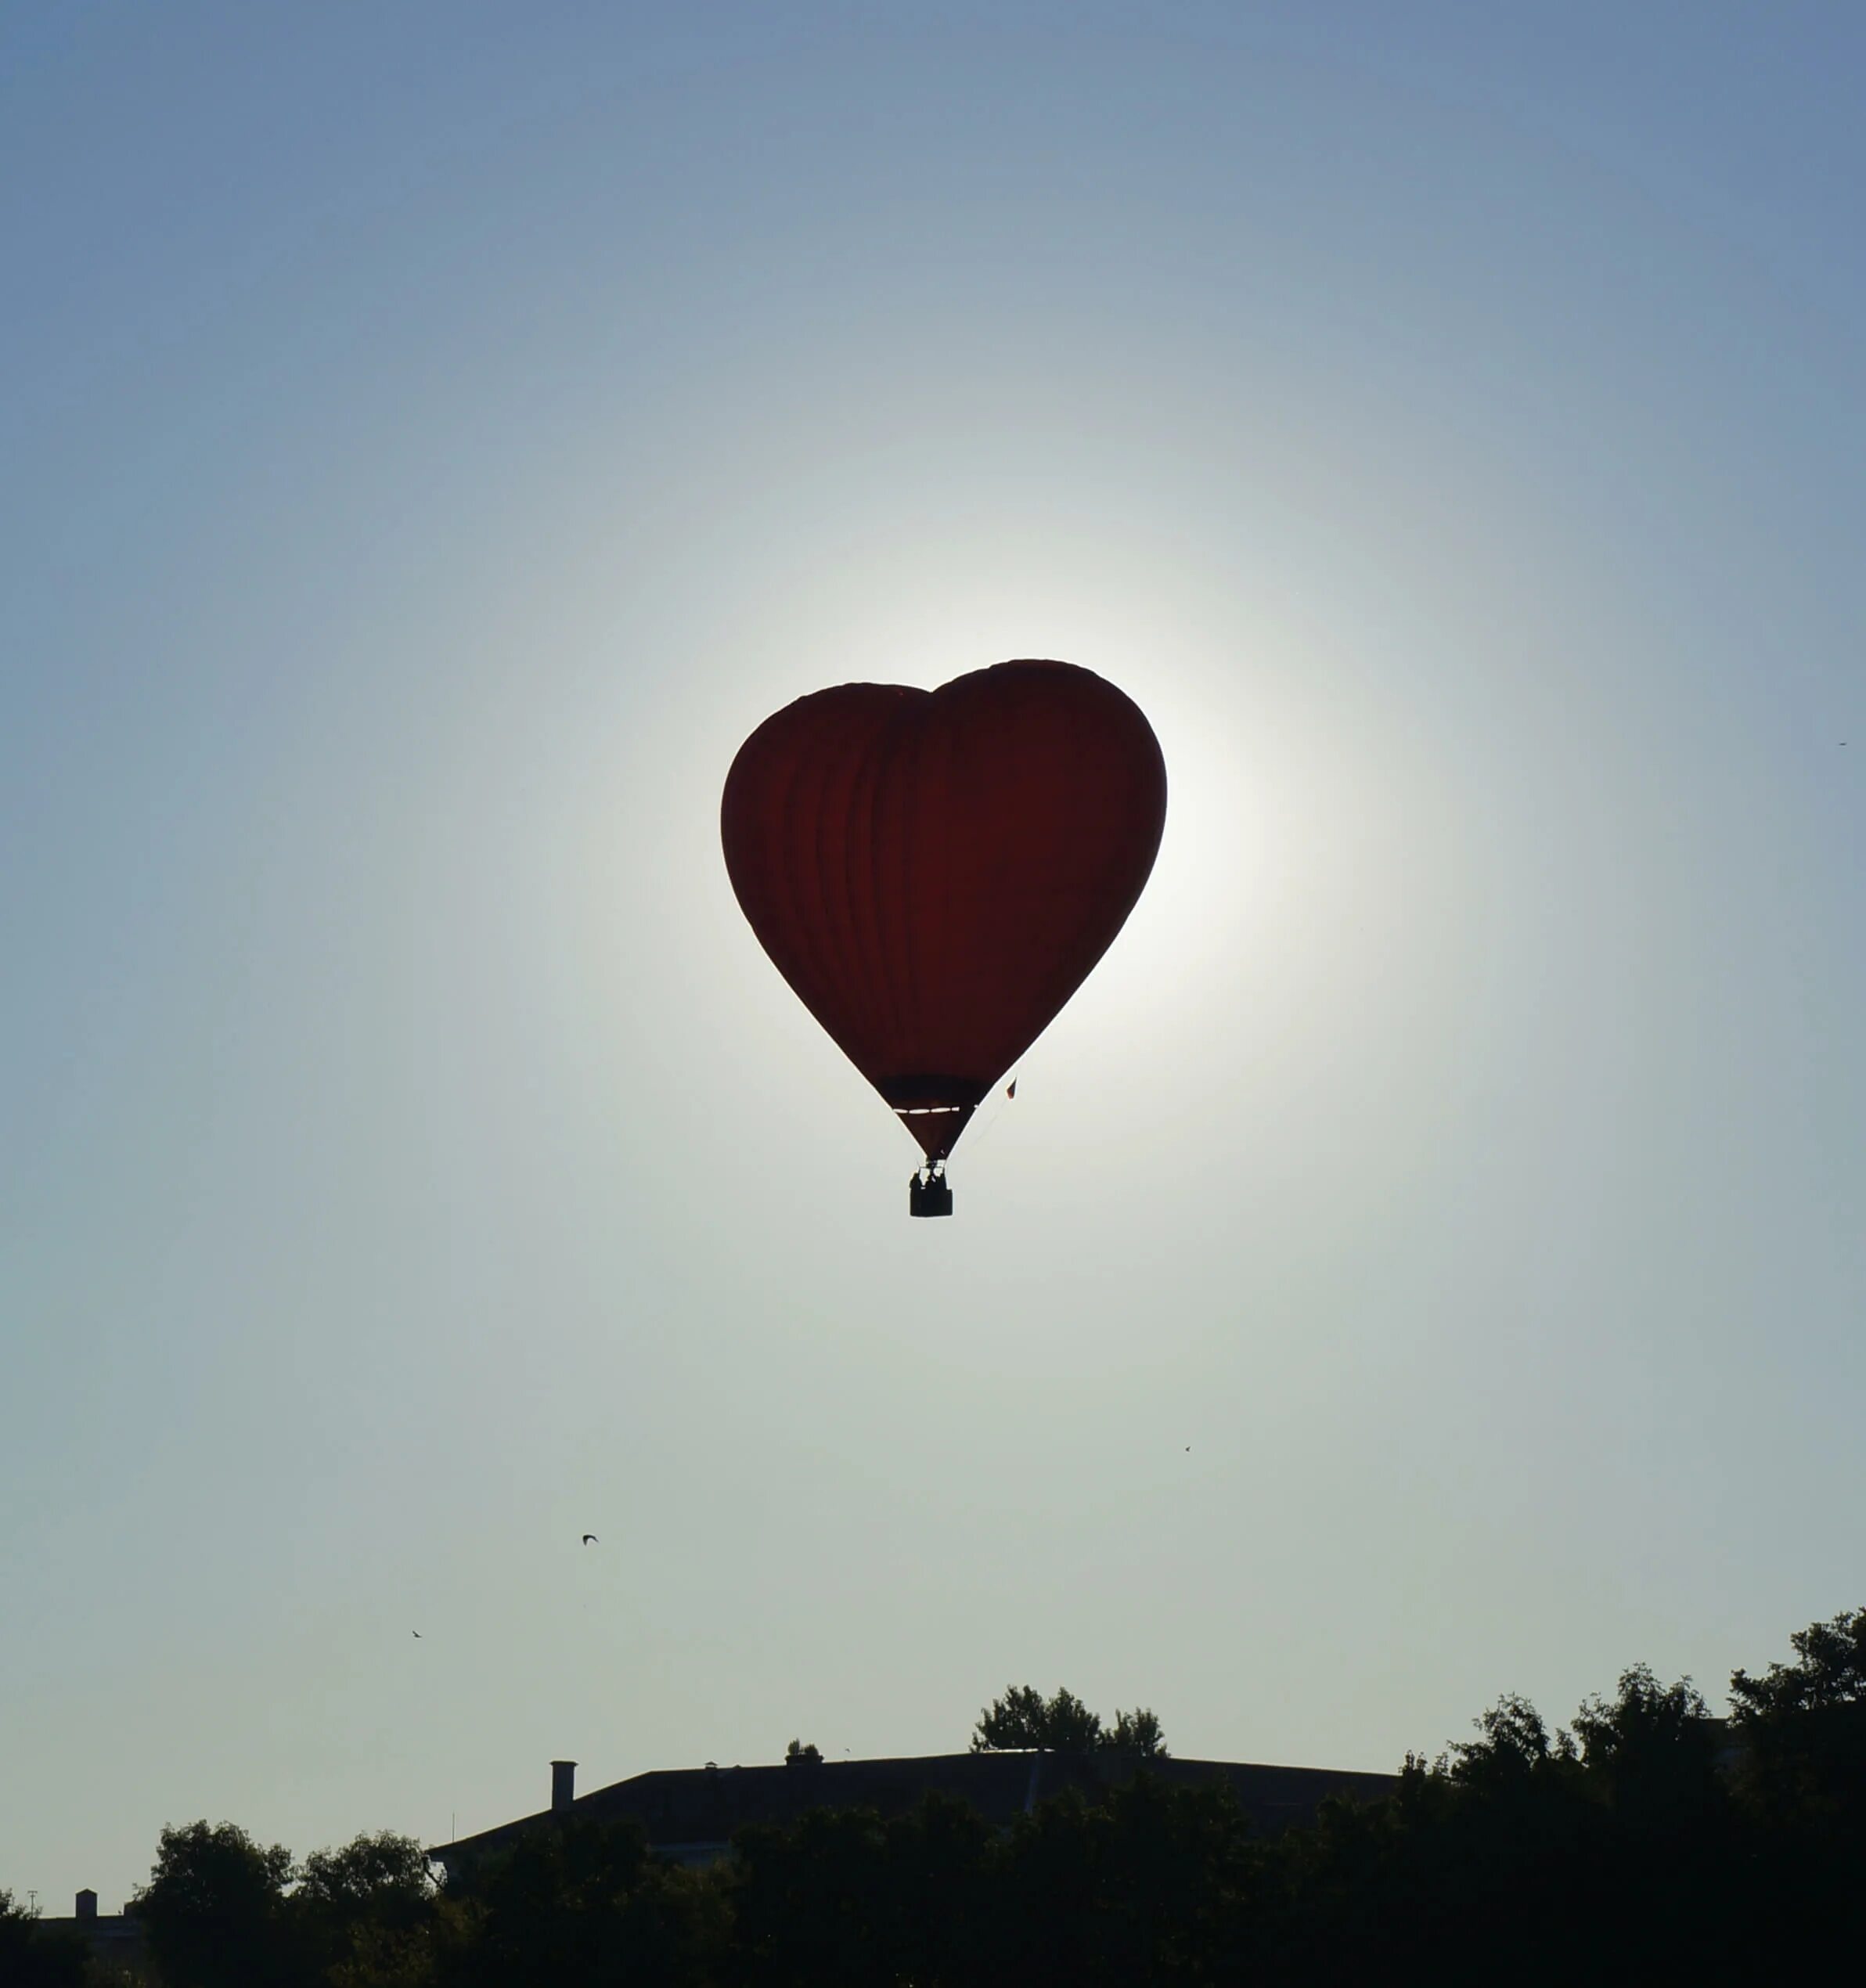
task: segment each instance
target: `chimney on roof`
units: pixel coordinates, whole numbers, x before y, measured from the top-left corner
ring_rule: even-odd
[[[576,1762],[570,1760],[553,1760],[551,1764],[553,1772],[551,1807],[553,1812],[566,1811],[571,1807],[574,1801],[574,1781]]]
[[[75,1915],[80,1921],[94,1921],[97,1916],[98,1896],[95,1890],[86,1888],[76,1893]]]

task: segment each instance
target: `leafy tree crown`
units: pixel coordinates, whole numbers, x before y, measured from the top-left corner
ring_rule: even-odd
[[[1156,1759],[1167,1756],[1163,1732],[1157,1716],[1147,1708],[1117,1712],[1109,1727],[1074,1694],[1061,1687],[1046,1702],[1034,1687],[1013,1687],[981,1712],[971,1742],[972,1752],[1042,1749],[1075,1752],[1119,1750]]]

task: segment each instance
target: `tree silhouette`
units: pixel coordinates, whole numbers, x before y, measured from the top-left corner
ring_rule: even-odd
[[[1790,1638],[1796,1660],[1773,1665],[1759,1678],[1739,1669],[1731,1681],[1736,1785],[1751,1823],[1746,1891],[1768,1902],[1772,1916],[1811,1927],[1840,1921],[1857,1945],[1866,1936],[1866,1607],[1810,1625]]]
[[[453,1950],[442,1954],[435,1978],[442,1988],[575,1988],[575,1985],[642,1981],[663,1988],[699,1988],[711,1979],[712,1954],[722,1939],[718,1881],[651,1859],[639,1824],[571,1819],[528,1834],[461,1889],[461,1933]]]
[[[1839,1825],[1853,1831],[1866,1831],[1866,1606],[1814,1624],[1790,1637],[1796,1660],[1791,1664],[1773,1663],[1760,1678],[1738,1669],[1731,1680],[1733,1725],[1742,1752],[1741,1778],[1749,1795],[1779,1822],[1815,1830]]]
[[[1013,1687],[980,1714],[971,1745],[972,1752],[1042,1749],[1057,1751],[1086,1752],[1107,1749],[1132,1752],[1145,1757],[1164,1757],[1167,1752],[1160,1722],[1152,1711],[1141,1708],[1132,1712],[1118,1712],[1112,1728],[1104,1728],[1100,1717],[1068,1689],[1060,1689],[1046,1702],[1032,1686]]]
[[[1135,1753],[1144,1758],[1165,1758],[1169,1754],[1160,1722],[1152,1710],[1141,1707],[1132,1712],[1117,1711],[1112,1728],[1104,1735],[1104,1744],[1112,1749]]]
[[[37,1912],[19,1907],[11,1893],[0,1888],[0,1982],[8,1988],[84,1988],[88,1979],[88,1954],[83,1941],[73,1935],[41,1926]]]
[[[376,1984],[420,1979],[430,1957],[437,1917],[437,1890],[422,1846],[414,1839],[389,1831],[360,1835],[340,1849],[313,1851],[305,1859],[289,1908],[298,1940],[319,1979],[343,1988],[376,1988]]]
[[[264,1846],[230,1822],[213,1826],[203,1821],[183,1827],[164,1827],[149,1882],[137,1893],[134,1906],[146,1926],[149,1947],[167,1988],[296,1988],[308,1977],[310,1964],[289,1918],[284,1889],[294,1875],[292,1854],[282,1846]]]

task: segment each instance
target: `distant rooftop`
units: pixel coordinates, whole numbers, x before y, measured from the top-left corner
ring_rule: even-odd
[[[132,1965],[139,1960],[142,1950],[146,1931],[142,1921],[128,1911],[118,1914],[99,1914],[97,1893],[87,1887],[75,1894],[74,1914],[68,1917],[41,1916],[38,1925],[51,1931],[76,1932],[87,1941],[93,1954],[114,1964]]]
[[[973,1752],[842,1762],[794,1759],[776,1765],[650,1770],[575,1798],[572,1792],[573,1763],[553,1762],[553,1806],[428,1850],[452,1878],[510,1847],[522,1835],[567,1814],[603,1821],[632,1820],[640,1824],[656,1853],[681,1861],[708,1862],[724,1853],[735,1830],[751,1824],[787,1827],[810,1809],[870,1807],[886,1817],[908,1812],[930,1792],[967,1802],[990,1824],[1003,1828],[1040,1802],[1076,1787],[1090,1797],[1144,1767],[1170,1787],[1227,1785],[1254,1827],[1266,1835],[1312,1821],[1322,1800],[1335,1794],[1370,1802],[1390,1795],[1398,1784],[1395,1775],[1164,1757],[1144,1761],[1129,1753],[1039,1752]]]

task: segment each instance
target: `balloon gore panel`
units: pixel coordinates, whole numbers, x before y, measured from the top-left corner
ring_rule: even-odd
[[[789,985],[935,1161],[947,1155],[982,1098],[1054,1016],[1112,942],[1151,873],[1163,828],[1167,791],[1162,755],[1147,719],[1126,694],[1090,672],[1054,661],[1013,661],[960,677],[931,693],[903,686],[852,684],[804,697],[766,720],[743,744],[726,778],[721,834],[729,876],[752,930]]]

